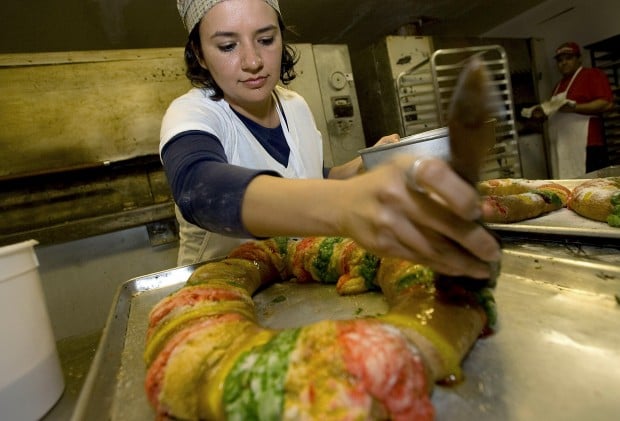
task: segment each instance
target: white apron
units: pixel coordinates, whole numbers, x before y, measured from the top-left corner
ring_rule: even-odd
[[[319,133],[313,121],[304,121],[296,110],[289,108],[290,117],[296,124],[289,126],[286,122],[278,97],[274,94],[274,98],[277,102],[277,110],[286,140],[290,147],[289,165],[285,168],[274,168],[285,178],[322,178],[322,143],[320,137],[316,144],[307,141],[313,132]],[[176,215],[180,225],[180,245],[177,265],[184,265],[191,264],[210,259],[225,257],[231,250],[250,239],[231,237],[205,230],[187,222],[182,216],[179,210],[175,205]],[[241,166],[247,160],[255,160],[263,157],[270,161],[275,161],[258,142],[244,142],[243,147],[236,151],[233,157],[229,157],[230,161]],[[254,137],[239,119],[238,125],[248,138]],[[312,114],[308,111],[307,117],[311,118]],[[301,139],[307,139],[303,143]],[[319,165],[311,165],[315,162]]]
[[[586,173],[586,153],[588,129],[590,117],[588,116],[575,113],[568,113],[558,112],[549,117],[549,128],[552,178],[557,179],[567,179],[576,178],[582,176]],[[565,99],[570,88],[577,75],[581,70],[581,66],[575,73],[571,79],[565,91],[561,93],[557,93],[557,87],[552,98]]]

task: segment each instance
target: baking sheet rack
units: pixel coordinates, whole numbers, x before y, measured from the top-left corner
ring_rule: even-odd
[[[465,381],[454,387],[435,386],[432,397],[438,420],[616,420],[620,411],[620,256],[617,249],[581,248],[577,251],[564,247],[553,248],[537,245],[520,245],[503,251],[502,270],[495,293],[499,314],[498,328],[494,334],[477,342],[464,362]],[[155,414],[147,402],[143,388],[145,369],[142,358],[148,313],[154,304],[183,285],[196,266],[186,266],[129,280],[119,289],[96,355],[74,412],[73,420],[155,420]],[[332,286],[288,283],[274,285],[254,296],[258,318],[265,327],[282,328],[301,325],[327,318],[349,318],[370,316],[384,312],[388,308],[381,293],[370,293],[347,297],[339,297]]]

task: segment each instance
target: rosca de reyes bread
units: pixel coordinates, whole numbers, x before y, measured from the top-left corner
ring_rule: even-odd
[[[491,212],[484,215],[484,221],[494,223],[511,223],[534,218],[565,207],[572,191],[560,184],[545,180],[512,179],[507,177],[506,179],[495,179],[478,182],[477,187],[483,201]]]
[[[196,269],[183,287],[155,305],[150,314],[144,356],[147,368],[145,388],[148,399],[160,418],[196,420],[322,420],[363,419],[432,420],[435,412],[430,399],[434,383],[461,381],[461,362],[479,336],[488,331],[495,320],[494,298],[489,288],[472,291],[457,287],[435,289],[435,274],[426,267],[398,259],[380,259],[364,250],[351,240],[338,237],[311,237],[302,239],[276,238],[245,243],[223,260],[206,263]],[[261,287],[292,279],[302,282],[333,283],[340,294],[362,293],[369,290],[381,290],[390,308],[386,314],[347,320],[325,320],[296,328],[276,330],[259,326],[251,296]]]
[[[607,177],[605,178],[598,178],[585,181],[578,185],[573,189],[571,197],[568,202],[568,207],[578,214],[587,218],[598,221],[605,222],[614,227],[620,227],[620,177]]]

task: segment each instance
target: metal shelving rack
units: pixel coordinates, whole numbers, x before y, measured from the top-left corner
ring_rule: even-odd
[[[396,81],[396,89],[398,96],[399,111],[401,116],[402,132],[405,136],[408,136],[440,127],[432,71],[429,58],[421,62],[405,72],[398,75]]]
[[[509,66],[507,56],[504,48],[498,45],[472,47],[436,50],[431,57],[431,67],[436,95],[436,108],[438,112],[438,124],[444,127],[447,123],[447,109],[459,75],[469,57],[475,55],[479,56],[491,75],[492,81],[500,95],[500,105],[494,118],[496,119],[496,143],[491,153],[483,166],[481,177],[486,179],[495,178],[517,178],[522,176],[522,171],[518,145],[518,136],[516,126]]]
[[[607,75],[614,94],[615,106],[612,110],[603,115],[605,137],[609,155],[610,165],[620,165],[620,34],[583,47],[590,52],[591,66],[599,68],[604,71]]]

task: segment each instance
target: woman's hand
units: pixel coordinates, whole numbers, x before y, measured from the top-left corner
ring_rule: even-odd
[[[477,191],[455,173],[445,161],[433,158],[425,158],[414,165],[416,157],[409,155],[401,155],[371,171],[343,182],[340,212],[336,212],[340,232],[355,239],[359,244],[377,255],[399,257],[426,265],[439,272],[449,275],[464,275],[482,279],[490,275],[489,262],[499,260],[501,256],[500,245],[477,221],[482,214]]]
[[[366,170],[365,169],[361,156],[358,156],[353,159],[341,165],[331,168],[328,178],[333,179],[346,179],[362,173]],[[373,147],[383,145],[399,142],[401,137],[397,134],[391,134],[383,137],[373,145]]]
[[[373,146],[379,146],[394,143],[396,143],[400,141],[400,135],[398,134],[390,134],[392,135],[388,135],[384,136],[377,141]]]

